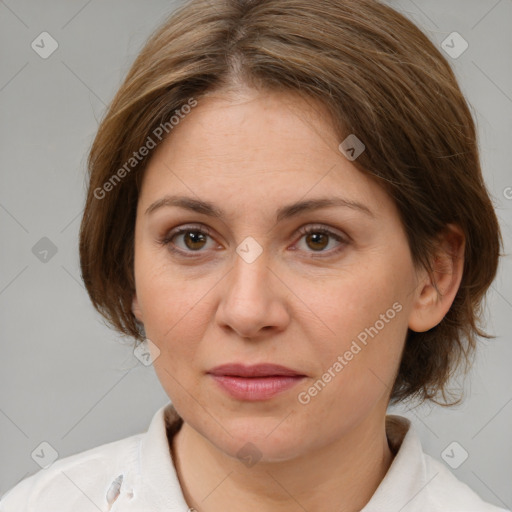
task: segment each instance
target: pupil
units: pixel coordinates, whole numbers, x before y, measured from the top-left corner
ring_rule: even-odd
[[[308,239],[313,241],[313,244],[320,244],[320,247],[315,247],[321,249],[325,248],[326,244],[327,243],[322,244],[322,240],[321,240],[323,237],[323,241],[326,242],[327,238],[325,234],[321,233],[316,233],[308,236]]]
[[[194,246],[194,244],[204,242],[204,236],[202,233],[194,232],[188,232],[185,236],[185,242],[189,248],[193,249],[197,249],[201,247]],[[188,241],[191,241],[192,245],[192,246],[189,245]],[[198,240],[201,239],[203,240]]]
[[[185,236],[185,242],[189,248],[194,249],[200,249],[201,245],[198,246],[194,244],[201,244],[204,240],[204,234],[197,232],[187,232]],[[326,235],[322,233],[314,233],[307,236],[308,242],[312,242],[314,249],[321,249],[325,248],[327,239]]]

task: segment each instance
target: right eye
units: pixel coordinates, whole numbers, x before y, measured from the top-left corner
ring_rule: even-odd
[[[165,235],[159,242],[160,244],[168,247],[172,252],[181,254],[186,257],[194,257],[193,253],[206,252],[201,250],[207,246],[208,238],[211,238],[210,232],[207,228],[192,226],[180,226]],[[175,242],[175,240],[181,240],[181,245]]]

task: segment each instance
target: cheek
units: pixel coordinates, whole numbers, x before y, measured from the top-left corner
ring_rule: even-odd
[[[198,349],[208,324],[208,314],[205,309],[208,305],[199,285],[189,284],[183,287],[183,282],[171,281],[165,276],[154,275],[147,282],[146,286],[141,286],[145,312],[146,335],[160,349],[160,356],[154,361],[153,366],[159,380],[169,396],[178,404],[191,398],[186,390],[193,389],[195,385],[194,381],[202,370],[198,356]]]
[[[309,287],[308,304],[313,312],[318,312],[321,321],[311,322],[311,315],[305,316],[302,326],[314,346],[314,351],[318,364],[320,381],[316,387],[324,394],[323,400],[348,404],[364,400],[372,401],[377,398],[393,384],[407,330],[407,306],[404,302],[406,276],[401,282],[394,278],[389,265],[374,265],[371,270],[353,271],[324,282],[322,286]]]
[[[185,389],[192,389],[199,382],[194,382],[205,369],[201,366],[200,347],[206,332],[211,323],[213,312],[211,300],[218,278],[207,276],[200,279],[188,280],[166,268],[159,271],[153,269],[145,274],[141,271],[137,285],[137,293],[140,301],[143,306],[146,335],[160,350],[159,356],[154,362],[154,369],[167,394],[178,400]]]
[[[170,265],[169,258],[164,250],[160,249],[155,252],[145,248],[141,248],[135,263],[135,268],[137,296],[142,309],[147,333],[150,329],[156,341],[164,342],[168,338],[174,340],[178,337],[178,333],[186,323],[190,325],[191,319],[197,316],[201,309],[201,304],[208,301],[207,291],[215,285],[214,276],[206,275],[202,278],[188,279],[186,271],[181,271],[177,265]]]
[[[307,304],[311,312],[319,321],[309,322],[310,327],[321,330],[326,336],[339,341],[335,344],[337,349],[343,348],[344,344],[379,321],[378,327],[381,327],[380,316],[384,315],[391,318],[392,322],[385,322],[386,330],[389,325],[398,323],[396,317],[400,317],[397,311],[398,307],[393,308],[393,304],[398,303],[402,304],[403,293],[388,272],[375,268],[371,271],[350,271],[315,284],[310,282],[303,285],[307,290]],[[308,328],[306,323],[303,327]]]

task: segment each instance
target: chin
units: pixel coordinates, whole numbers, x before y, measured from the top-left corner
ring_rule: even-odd
[[[297,432],[291,432],[289,424],[285,425],[286,421],[281,421],[288,415],[268,416],[259,418],[255,415],[246,415],[242,418],[236,418],[232,421],[218,418],[224,428],[216,431],[214,436],[205,435],[217,448],[234,458],[244,461],[245,456],[261,462],[277,462],[289,460],[298,456],[298,451],[302,452],[304,448],[304,436]]]
[[[234,434],[234,437],[229,439],[228,445],[218,446],[216,447],[231,457],[238,460],[249,468],[256,464],[282,462],[292,460],[301,454],[304,448],[304,442],[293,442],[288,438],[277,437],[271,440],[267,433],[257,438],[249,438]]]

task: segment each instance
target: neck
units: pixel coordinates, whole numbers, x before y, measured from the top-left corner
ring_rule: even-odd
[[[235,509],[250,512],[292,512],[300,508],[311,511],[318,510],[325,512],[359,512],[370,499],[384,477],[394,457],[388,445],[384,417],[381,422],[365,421],[341,438],[309,453],[303,453],[291,460],[267,463],[263,459],[253,466],[248,467],[221,451],[185,422],[171,442],[174,463],[183,493],[188,505],[198,512],[224,512]]]

